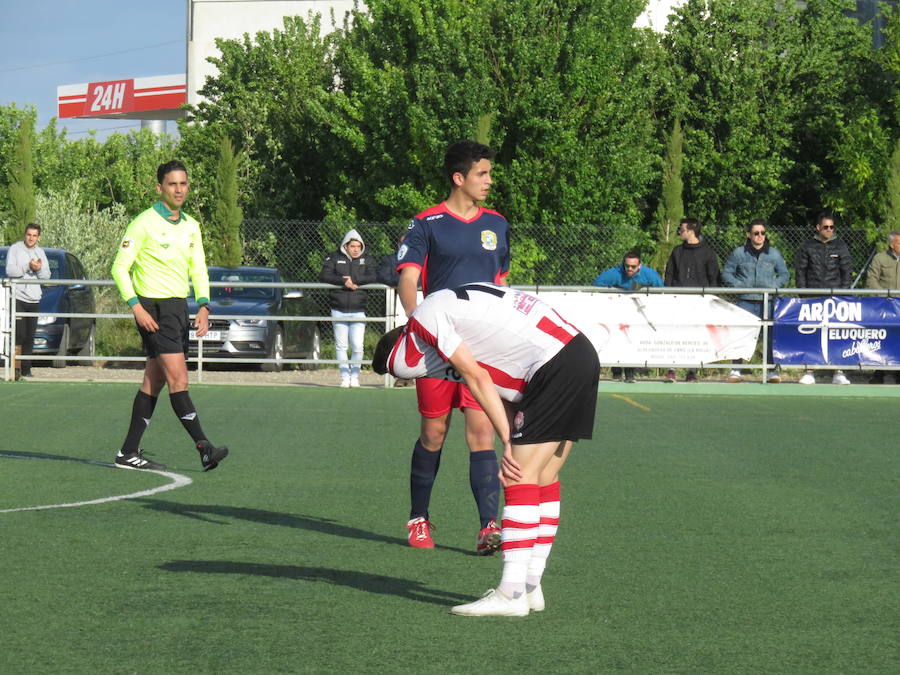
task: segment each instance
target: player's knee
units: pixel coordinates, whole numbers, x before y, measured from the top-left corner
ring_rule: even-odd
[[[423,423],[420,434],[420,442],[425,448],[431,451],[438,451],[443,445],[447,431],[447,425],[443,423]]]

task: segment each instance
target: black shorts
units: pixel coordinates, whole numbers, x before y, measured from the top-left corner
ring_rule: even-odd
[[[157,332],[149,332],[138,326],[146,356],[154,358],[162,354],[183,353],[187,359],[188,352],[189,320],[186,298],[149,298],[138,296],[139,301],[143,308],[152,316],[159,326]]]
[[[523,399],[517,403],[511,431],[511,444],[518,445],[592,438],[600,368],[597,352],[591,342],[582,334],[578,334],[552,359],[542,366],[527,385]]]

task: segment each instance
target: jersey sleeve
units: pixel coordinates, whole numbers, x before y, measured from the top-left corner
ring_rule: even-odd
[[[130,275],[130,271],[143,244],[147,233],[137,217],[127,227],[112,265],[111,274],[121,297],[129,306],[134,306],[138,301]]]
[[[407,266],[424,267],[429,251],[429,232],[425,221],[413,218],[403,242],[397,252],[397,271]]]
[[[210,297],[210,291],[208,270],[205,257],[205,253],[202,241],[202,235],[199,226],[197,224],[194,244],[189,262],[189,273],[194,292],[194,298],[198,305],[208,304]]]

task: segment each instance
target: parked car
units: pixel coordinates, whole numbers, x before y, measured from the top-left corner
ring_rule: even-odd
[[[71,318],[43,316],[38,318],[33,345],[34,355],[55,355],[61,357],[50,362],[54,368],[65,367],[67,354],[90,356],[95,355],[95,318]],[[39,308],[39,312],[64,313],[95,313],[94,287],[82,284],[44,286]],[[75,255],[63,249],[43,248],[50,264],[51,279],[86,280],[84,266]],[[4,246],[0,248],[0,274],[5,275],[8,247]]]
[[[281,276],[276,268],[244,266],[233,268],[210,266],[209,271],[210,282],[229,282],[225,287],[211,287],[209,332],[203,339],[203,357],[248,357],[278,359],[291,358],[320,359],[321,344],[318,326],[315,322],[297,321],[278,321],[277,316],[310,316],[316,313],[301,289],[245,287],[242,282],[282,283]],[[190,333],[190,355],[197,356],[199,343],[193,329]],[[284,367],[281,362],[259,364],[263,371],[279,371]],[[231,319],[219,319],[216,315],[236,315],[247,318]],[[191,314],[196,313],[197,307],[192,298],[188,307]]]

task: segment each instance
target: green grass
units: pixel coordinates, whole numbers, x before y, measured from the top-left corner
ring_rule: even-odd
[[[194,481],[189,486],[143,498],[72,508],[0,514],[2,597],[0,640],[5,673],[537,672],[898,672],[898,456],[891,429],[897,400],[774,396],[724,396],[629,393],[647,410],[601,393],[594,441],[578,443],[564,474],[561,528],[544,583],[547,611],[521,619],[471,619],[448,615],[448,606],[475,598],[499,579],[499,561],[471,554],[478,525],[469,491],[460,417],[455,420],[431,506],[438,549],[422,552],[405,547],[408,461],[418,422],[412,390],[195,386],[191,391],[211,440],[228,443],[233,452],[218,470],[205,475],[164,395],[144,442],[152,457]],[[109,462],[125,430],[134,387],[126,384],[0,383],[0,453]],[[164,478],[80,462],[0,458],[0,509],[93,499],[157,487]]]

